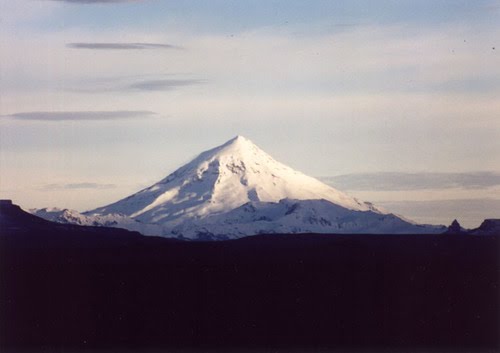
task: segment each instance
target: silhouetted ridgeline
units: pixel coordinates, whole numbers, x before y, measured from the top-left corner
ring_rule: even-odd
[[[83,350],[136,351],[164,349],[252,351],[279,350],[404,351],[494,351],[499,349],[499,237],[462,235],[286,235],[258,236],[223,242],[185,242],[141,236],[137,233],[112,229],[57,225],[37,218],[11,206],[1,204],[0,209],[0,352],[19,351],[71,352]]]

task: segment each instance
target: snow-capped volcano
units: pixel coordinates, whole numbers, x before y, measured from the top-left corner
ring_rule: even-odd
[[[391,232],[396,233],[422,232],[423,228],[348,195],[277,161],[246,138],[238,136],[222,145],[202,153],[193,160],[157,183],[117,202],[85,213],[86,217],[101,217],[105,215],[125,215],[143,224],[153,224],[160,227],[161,232],[148,230],[149,234],[193,238],[233,238],[265,232],[272,233],[278,232],[369,233]],[[259,208],[259,214],[268,212],[268,216],[261,214],[258,219],[248,218],[248,208]],[[314,219],[319,220],[320,224],[315,224]]]
[[[58,222],[115,226],[139,231],[144,234],[195,239],[227,239],[262,233],[429,233],[445,230],[439,227],[419,225],[375,207],[370,203],[361,201],[291,168],[277,161],[246,138],[239,135],[222,145],[202,153],[193,160],[157,183],[115,203],[86,212],[82,215],[67,211],[61,214],[61,210],[39,210],[35,213],[44,218]]]
[[[228,212],[248,202],[277,202],[283,199],[309,200],[323,199],[351,210],[382,212],[370,204],[362,202],[339,191],[315,179],[297,171],[275,160],[249,140],[241,136],[237,136],[224,144],[201,154],[191,162],[180,168],[161,181],[131,196],[110,205],[88,212],[92,214],[102,214],[115,213],[124,214],[146,223],[155,223],[175,225],[187,219],[202,218],[210,215]]]

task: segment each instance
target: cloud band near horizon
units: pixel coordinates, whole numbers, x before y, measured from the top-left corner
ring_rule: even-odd
[[[398,191],[413,190],[446,189],[458,188],[469,189],[483,189],[500,186],[500,173],[492,172],[449,173],[410,173],[388,172],[382,172],[378,173],[365,173],[349,174],[336,176],[320,177],[322,181],[333,186],[338,187],[343,190],[360,191],[376,190],[381,191]]]

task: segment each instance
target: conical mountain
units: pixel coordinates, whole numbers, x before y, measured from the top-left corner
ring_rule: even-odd
[[[103,214],[118,213],[127,215],[142,222],[175,225],[187,219],[199,219],[210,215],[228,212],[248,202],[277,202],[283,199],[308,200],[316,200],[323,199],[350,210],[382,212],[368,203],[364,203],[317,180],[293,169],[277,161],[245,137],[237,136],[222,145],[202,153],[196,158],[157,183],[115,203],[87,212],[91,214]]]
[[[421,226],[376,208],[370,203],[360,201],[317,180],[293,169],[277,161],[246,138],[239,135],[222,145],[202,153],[193,160],[157,183],[115,203],[87,212],[85,216],[117,218],[117,227],[131,223],[123,221],[123,214],[144,226],[143,234],[194,239],[228,239],[263,233],[431,233],[444,231],[441,227]]]

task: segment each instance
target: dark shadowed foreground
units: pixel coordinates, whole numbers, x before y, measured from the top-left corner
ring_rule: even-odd
[[[256,236],[235,241],[190,243],[143,236],[126,231],[97,228],[55,225],[11,210],[14,215],[3,214],[0,242],[0,351],[69,352],[96,349],[115,352],[152,350],[197,351],[213,350],[246,351],[292,350],[301,351],[496,351],[499,347],[499,237],[460,235],[371,236],[367,235],[314,235]]]

